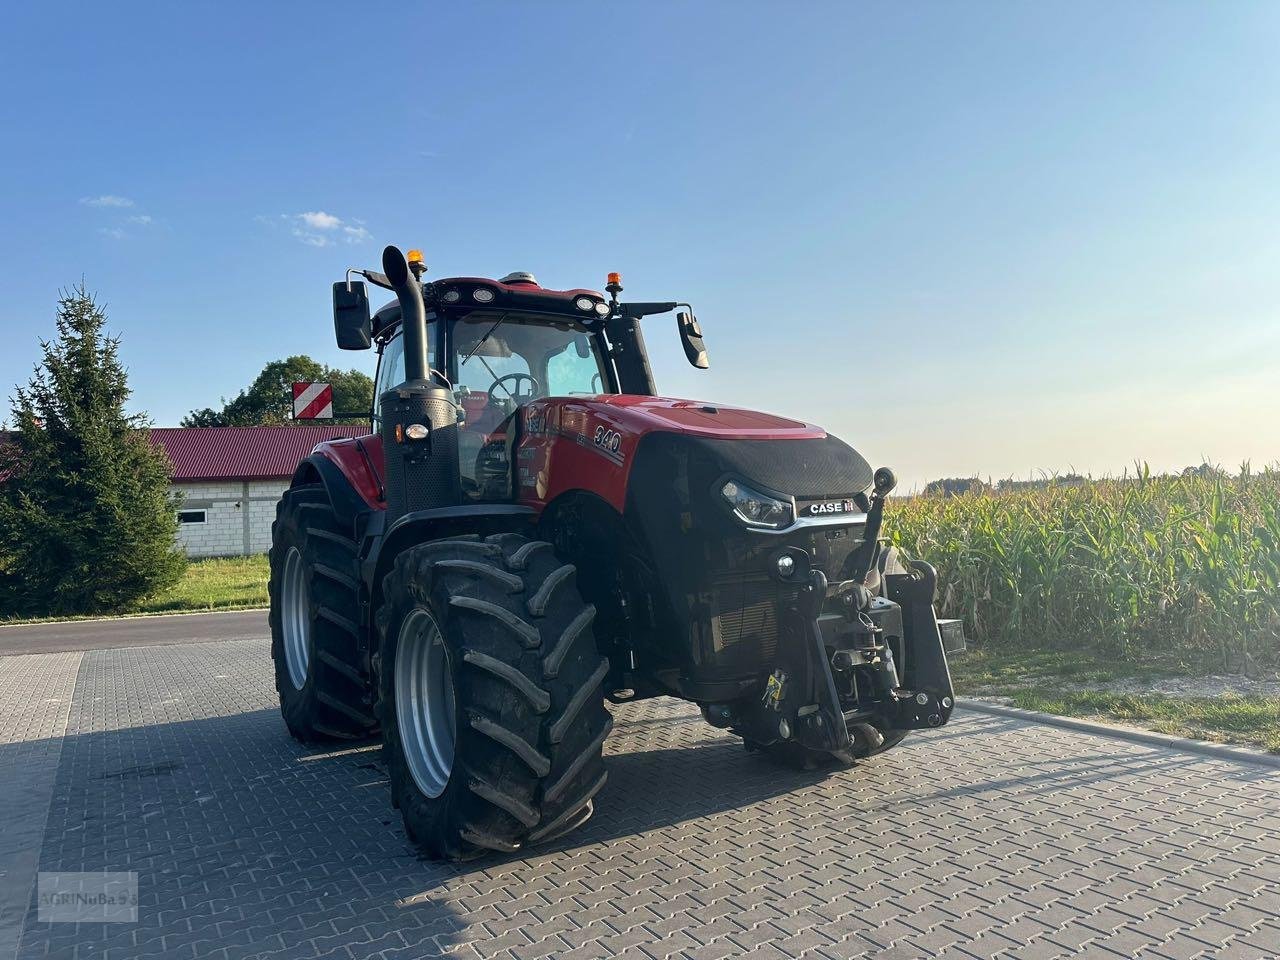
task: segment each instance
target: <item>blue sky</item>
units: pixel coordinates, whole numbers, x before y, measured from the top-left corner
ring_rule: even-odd
[[[667,317],[646,321],[662,392],[774,410],[825,425],[914,483],[942,475],[1024,476],[1035,470],[1119,471],[1139,457],[1162,470],[1199,462],[1280,461],[1280,4],[705,3],[300,4],[30,4],[8,10],[0,52],[0,216],[5,295],[0,301],[0,388],[25,381],[51,326],[57,289],[85,277],[122,335],[137,406],[163,425],[238,390],[269,360],[296,352],[371,370],[372,354],[343,354],[331,345],[330,285],[350,264],[374,265],[384,242],[424,248],[433,276],[533,270],[548,287],[601,286],[606,270],[622,270],[630,297],[691,299],[705,328],[713,369],[688,368]]]

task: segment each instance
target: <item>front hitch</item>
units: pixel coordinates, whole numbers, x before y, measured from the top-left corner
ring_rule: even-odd
[[[733,705],[707,708],[707,720],[719,726],[731,726],[746,739],[764,745],[788,740],[812,749],[836,754],[860,753],[882,744],[886,732],[937,727],[947,723],[954,707],[954,693],[934,609],[936,574],[929,564],[913,561],[908,572],[886,576],[887,597],[870,597],[850,582],[830,597],[825,573],[810,569],[795,600],[782,615],[777,659],[761,696]],[[832,625],[831,605],[849,608],[843,627]],[[847,711],[838,691],[846,686]],[[894,656],[894,644],[900,644],[900,658]],[[865,678],[866,686],[852,676],[856,673]]]

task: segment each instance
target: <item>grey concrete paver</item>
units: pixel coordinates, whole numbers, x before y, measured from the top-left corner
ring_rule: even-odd
[[[37,877],[39,855],[81,656],[78,652],[51,655],[0,658],[0,957],[6,960],[16,952],[23,922]]]
[[[1255,956],[1280,940],[1280,772],[1002,717],[960,714],[943,730],[912,736],[897,750],[847,772],[801,774],[772,767],[727,735],[703,725],[689,705],[659,700],[616,709],[616,730],[606,745],[611,773],[594,818],[582,831],[519,857],[450,865],[420,859],[390,807],[385,774],[373,744],[309,750],[289,740],[278,714],[265,641],[232,641],[87,652],[0,660],[0,678],[20,706],[0,704],[0,771],[44,767],[48,816],[38,848],[40,870],[137,870],[141,904],[138,924],[43,924],[29,904],[18,957],[275,957],[642,958],[814,957],[913,960],[924,957]],[[51,683],[73,698],[61,715],[30,703]]]

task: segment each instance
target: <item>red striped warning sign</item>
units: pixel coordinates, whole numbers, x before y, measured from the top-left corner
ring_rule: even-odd
[[[325,383],[294,382],[292,386],[293,392],[293,413],[295,419],[318,419],[333,418],[333,394],[331,384]]]

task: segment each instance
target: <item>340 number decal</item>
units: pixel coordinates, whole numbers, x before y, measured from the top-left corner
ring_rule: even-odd
[[[604,426],[597,426],[594,435],[594,441],[596,445],[614,453],[618,453],[621,443],[621,437],[619,433],[615,431],[606,429]]]

